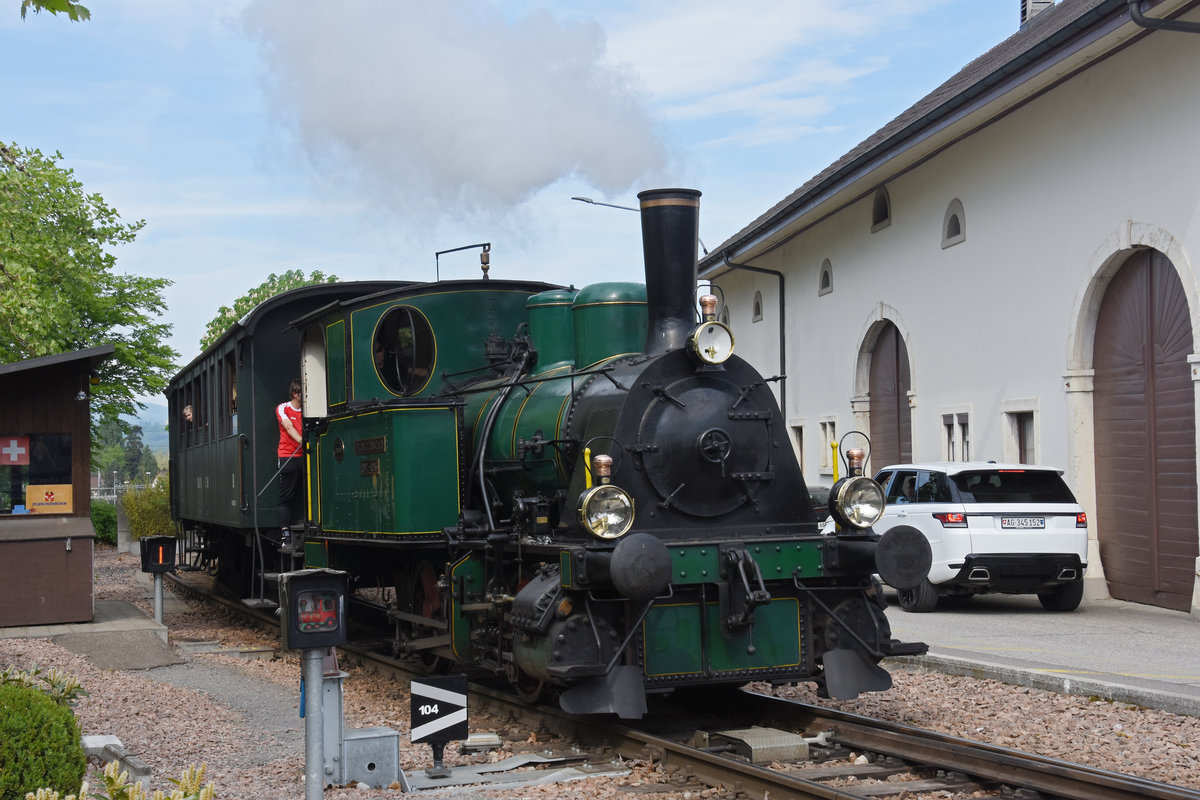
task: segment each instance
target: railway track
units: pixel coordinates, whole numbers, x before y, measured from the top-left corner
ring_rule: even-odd
[[[703,703],[654,700],[647,718],[632,724],[607,719],[573,717],[552,706],[530,706],[496,687],[472,683],[472,704],[518,720],[530,730],[545,729],[580,743],[596,761],[616,758],[653,760],[672,776],[671,784],[651,791],[722,787],[728,796],[845,800],[899,796],[1057,798],[1077,800],[1200,800],[1200,791],[1018,751],[743,690],[729,690],[693,695]],[[252,609],[169,575],[174,589],[216,602],[264,625],[278,624],[272,612]],[[412,677],[423,674],[396,659],[352,645],[343,649],[375,670]]]

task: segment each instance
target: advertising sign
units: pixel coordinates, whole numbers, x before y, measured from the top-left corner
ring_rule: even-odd
[[[26,490],[26,508],[30,513],[43,514],[73,514],[72,484],[44,484],[42,485],[29,485]]]

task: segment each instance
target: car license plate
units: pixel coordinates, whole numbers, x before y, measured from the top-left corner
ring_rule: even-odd
[[[1001,527],[1013,529],[1045,529],[1045,517],[1001,517]]]

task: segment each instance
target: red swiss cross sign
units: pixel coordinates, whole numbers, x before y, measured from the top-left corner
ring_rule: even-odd
[[[0,435],[0,465],[29,465],[30,461],[29,446],[29,436]]]

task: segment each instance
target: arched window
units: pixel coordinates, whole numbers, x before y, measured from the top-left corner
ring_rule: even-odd
[[[965,240],[965,216],[961,202],[956,198],[951,201],[947,208],[944,219],[942,231],[942,248],[948,248]]]
[[[752,318],[752,322],[760,322],[763,318],[763,304],[761,291],[756,291],[753,302]]]
[[[829,259],[825,259],[822,263],[820,273],[818,295],[823,295],[831,293],[833,289],[832,282],[832,266]]]
[[[873,233],[883,229],[889,226],[891,222],[891,211],[890,198],[886,188],[880,187],[875,193],[872,206],[872,219],[871,232]]]

